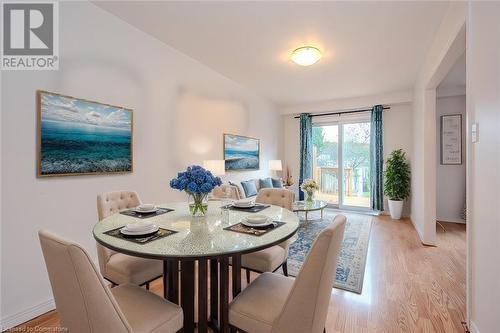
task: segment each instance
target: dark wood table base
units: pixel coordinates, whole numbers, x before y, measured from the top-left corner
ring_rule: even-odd
[[[207,333],[209,327],[216,332],[229,333],[229,278],[229,256],[223,256],[215,259],[184,260],[180,261],[176,259],[165,260],[163,266],[164,270],[163,281],[165,298],[174,303],[179,304],[179,299],[184,315],[183,333],[189,333],[194,332],[196,326],[199,333]],[[241,255],[237,254],[232,256],[232,294],[233,298],[241,292]],[[195,322],[195,291],[196,283],[198,288],[198,323]],[[208,313],[208,271],[210,271],[210,313]],[[198,281],[195,280],[195,272],[196,260],[198,263]],[[179,280],[181,288],[179,289]]]

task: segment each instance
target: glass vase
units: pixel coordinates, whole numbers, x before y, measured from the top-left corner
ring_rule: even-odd
[[[205,216],[208,210],[208,194],[206,193],[188,193],[188,204],[189,210],[192,216],[195,217],[200,217]]]
[[[314,198],[314,192],[312,191],[307,191],[306,193],[306,197],[305,201],[309,202],[313,202]]]

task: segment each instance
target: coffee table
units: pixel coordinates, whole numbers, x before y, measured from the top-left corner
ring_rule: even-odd
[[[305,221],[309,221],[308,218],[308,213],[312,211],[320,211],[321,213],[321,219],[323,219],[323,211],[327,206],[327,202],[325,201],[318,200],[315,200],[311,201],[298,201],[293,204],[292,210],[298,214],[300,212],[304,212],[305,214]]]

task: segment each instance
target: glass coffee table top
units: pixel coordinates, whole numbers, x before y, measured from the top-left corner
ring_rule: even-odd
[[[311,201],[298,201],[293,204],[293,211],[295,212],[299,212],[312,211],[321,210],[327,207],[327,202],[325,201],[318,200],[315,200]]]

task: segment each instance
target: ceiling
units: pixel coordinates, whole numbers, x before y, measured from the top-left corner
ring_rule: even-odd
[[[289,105],[394,92],[412,88],[424,56],[448,6],[447,2],[289,2],[194,2],[100,1],[95,4],[160,40],[279,105]],[[290,62],[289,57],[291,50],[303,45],[312,45],[321,49],[325,55],[318,63],[309,67],[302,67]]]
[[[466,53],[464,52],[463,54],[456,62],[448,73],[438,86],[438,89],[442,88],[459,87],[464,87],[465,89],[466,83]]]

